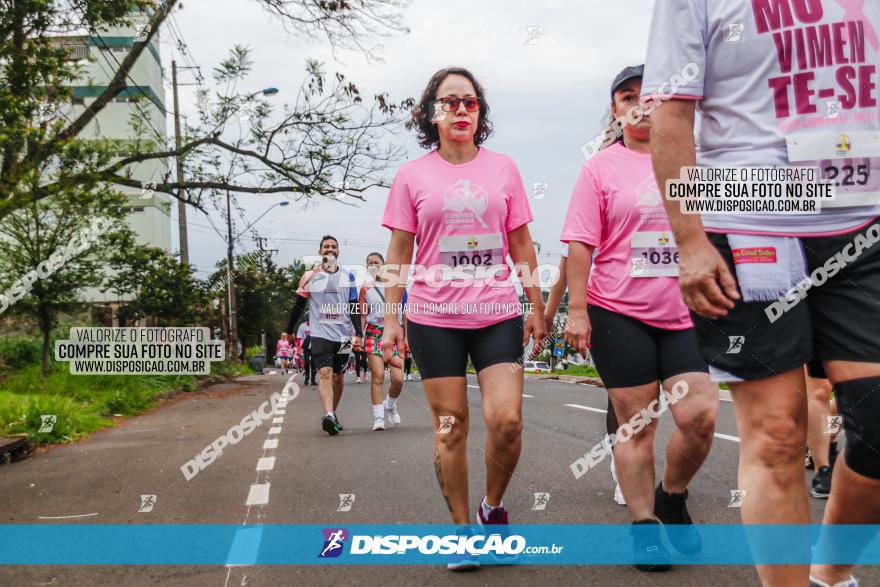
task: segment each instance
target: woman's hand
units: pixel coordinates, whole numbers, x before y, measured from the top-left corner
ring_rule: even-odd
[[[402,327],[398,324],[396,320],[390,320],[386,319],[381,344],[382,359],[385,363],[398,368],[403,368],[402,355],[407,344]],[[395,345],[399,355],[394,355],[394,349]]]
[[[587,350],[590,346],[591,334],[591,326],[586,309],[572,310],[569,315],[565,329],[565,339],[568,345],[575,349],[582,357],[586,358],[587,354]]]
[[[726,316],[728,312],[741,297],[737,289],[736,281],[723,258],[717,250],[707,238],[701,238],[684,245],[679,245],[680,262],[679,267],[679,283],[683,299],[688,308],[705,317],[715,319]]]
[[[542,352],[546,342],[546,331],[545,322],[542,309],[536,309],[527,318],[524,330],[523,344],[524,348],[528,343],[530,337],[534,340],[534,346],[529,357],[530,360]]]

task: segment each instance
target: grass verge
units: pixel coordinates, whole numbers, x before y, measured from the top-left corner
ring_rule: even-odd
[[[195,390],[199,382],[210,377],[239,375],[252,372],[246,365],[226,363],[213,363],[211,376],[180,376],[70,375],[66,364],[61,364],[46,377],[41,376],[39,365],[27,365],[6,373],[0,381],[0,436],[21,433],[28,433],[32,441],[39,443],[61,443],[76,439],[113,424],[111,416],[134,416],[154,406],[159,398],[176,391],[190,392]],[[43,422],[42,416],[56,416],[50,432],[40,432]]]

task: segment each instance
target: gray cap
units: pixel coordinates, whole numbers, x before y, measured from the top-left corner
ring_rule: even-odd
[[[613,97],[616,90],[624,83],[632,79],[643,77],[644,69],[644,64],[634,66],[629,66],[623,69],[615,78],[611,86],[611,96]]]

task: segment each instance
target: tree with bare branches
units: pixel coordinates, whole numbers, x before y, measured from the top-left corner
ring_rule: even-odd
[[[238,91],[250,71],[249,49],[237,45],[214,71],[217,90],[200,92],[200,120],[187,126],[180,148],[149,134],[146,123],[133,114],[134,136],[124,141],[83,136],[84,129],[129,83],[131,69],[177,5],[179,0],[0,0],[0,220],[41,200],[101,186],[125,186],[143,189],[147,182],[134,178],[133,167],[145,162],[185,158],[185,181],[179,182],[168,173],[149,187],[202,210],[209,197],[225,191],[241,194],[283,193],[294,199],[312,199],[326,196],[356,200],[372,187],[383,185],[386,166],[401,156],[401,150],[386,139],[414,103],[410,99],[394,102],[385,94],[362,98],[357,86],[340,73],[329,75],[318,62],[306,60],[306,78],[293,103],[274,107],[270,101]],[[369,59],[376,59],[382,47],[371,41],[403,32],[402,11],[406,2],[395,0],[252,0],[280,19],[290,33],[326,39],[335,49],[358,50]],[[119,64],[105,90],[72,116],[63,112],[82,68],[57,39],[83,30],[95,35],[109,27],[130,24],[131,10],[153,8],[148,24]]]

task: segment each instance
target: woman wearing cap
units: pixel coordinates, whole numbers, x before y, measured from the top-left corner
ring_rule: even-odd
[[[407,339],[419,369],[435,427],[435,472],[455,525],[471,522],[468,486],[467,440],[469,421],[466,369],[471,359],[482,394],[482,412],[488,432],[486,443],[486,495],[477,506],[477,520],[483,524],[508,524],[508,515],[501,501],[521,452],[523,371],[518,365],[530,335],[540,342],[544,333],[543,300],[536,284],[523,284],[534,311],[525,322],[506,260],[509,255],[519,268],[527,264],[529,275],[534,275],[537,265],[534,247],[527,224],[533,219],[519,171],[511,158],[480,146],[491,134],[487,103],[482,87],[468,70],[453,67],[435,73],[423,93],[412,119],[422,146],[433,151],[400,167],[391,188],[382,224],[393,231],[388,252],[388,265],[399,282],[408,275],[399,266],[409,266],[417,240],[416,265],[407,307]],[[405,338],[401,327],[387,309],[382,347],[384,359],[392,362],[393,345],[403,349]],[[477,567],[477,558],[465,555],[449,559],[449,569],[457,570]],[[386,301],[392,310],[401,300],[403,284],[386,287]]]
[[[667,534],[675,549],[690,555],[701,550],[701,540],[686,509],[687,486],[707,456],[712,443],[719,400],[717,388],[710,381],[705,363],[700,355],[689,316],[677,288],[678,256],[652,170],[650,151],[650,121],[638,109],[643,66],[625,68],[611,84],[612,122],[606,135],[606,147],[584,164],[574,189],[561,238],[570,245],[567,269],[570,284],[588,284],[570,288],[566,340],[584,356],[588,345],[621,425],[612,441],[618,480],[633,520],[633,546],[637,569],[649,571],[668,570],[669,555],[660,539],[659,523],[681,525]],[[676,426],[666,448],[666,466],[661,481],[655,486],[653,443],[659,414],[664,410],[661,386],[665,389]],[[599,252],[590,268],[590,258],[597,247]]]

